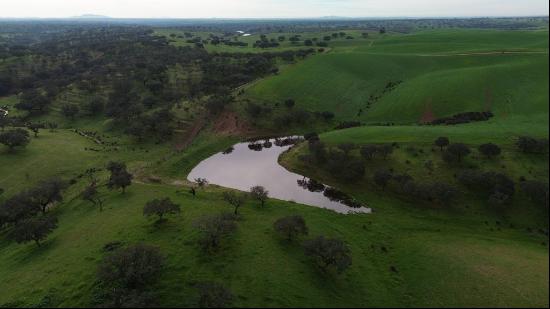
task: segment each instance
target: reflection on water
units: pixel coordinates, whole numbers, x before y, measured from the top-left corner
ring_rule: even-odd
[[[188,179],[192,181],[197,178],[206,178],[210,183],[247,192],[251,187],[259,185],[265,187],[269,192],[269,196],[275,198],[333,210],[340,213],[370,213],[371,209],[363,206],[353,199],[336,189],[300,175],[290,172],[277,163],[279,155],[290,148],[296,142],[298,138],[288,138],[284,139],[276,139],[262,140],[249,143],[239,143],[222,152],[209,157],[196,166],[188,175]]]

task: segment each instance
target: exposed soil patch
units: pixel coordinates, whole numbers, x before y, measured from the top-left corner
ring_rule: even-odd
[[[253,128],[245,121],[239,118],[239,116],[235,113],[230,111],[226,111],[221,114],[214,122],[214,131],[219,134],[226,135],[249,135],[254,132]]]
[[[205,125],[205,123],[204,119],[200,118],[196,120],[195,120],[193,124],[184,132],[178,136],[176,137],[176,141],[175,148],[177,151],[181,151],[191,144],[195,137],[198,135]]]

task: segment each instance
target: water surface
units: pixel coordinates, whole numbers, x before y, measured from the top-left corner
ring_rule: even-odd
[[[188,180],[193,181],[198,178],[204,178],[213,184],[244,191],[249,191],[252,186],[264,186],[269,192],[270,197],[317,207],[326,208],[341,213],[370,213],[371,209],[360,205],[349,197],[343,198],[341,192],[298,174],[288,171],[278,163],[279,155],[292,147],[279,140],[272,139],[249,143],[238,143],[228,150],[216,154],[199,163],[188,175]]]

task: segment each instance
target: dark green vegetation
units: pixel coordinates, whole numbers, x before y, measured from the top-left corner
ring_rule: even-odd
[[[84,306],[325,307],[548,306],[548,41],[547,18],[524,19],[430,20],[410,21],[336,21],[323,23],[283,22],[178,25],[171,21],[159,28],[144,20],[139,26],[90,24],[5,23],[0,26],[0,279],[0,305],[57,307]],[[337,188],[375,210],[372,214],[342,215],[330,211],[269,198],[261,186],[239,193],[198,181],[193,184],[183,179],[198,162],[244,138],[275,133],[305,133],[319,130],[280,159],[290,169]],[[246,47],[212,43],[217,37],[251,43]],[[469,123],[450,125],[420,125],[440,119]],[[252,46],[257,42],[268,44],[274,38],[280,46]],[[234,38],[237,30],[249,32],[254,35]],[[201,36],[201,42],[186,41]]]

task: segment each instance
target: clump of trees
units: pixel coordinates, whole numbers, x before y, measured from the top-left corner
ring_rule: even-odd
[[[98,297],[101,306],[118,308],[123,307],[146,307],[155,305],[155,298],[153,293],[151,287],[159,278],[164,265],[164,259],[158,248],[143,244],[138,244],[119,249],[105,257],[99,266],[97,274],[98,280]]]
[[[483,192],[487,197],[490,204],[501,206],[507,204],[511,201],[515,193],[515,183],[511,178],[504,174],[490,171],[488,172],[470,169],[466,169],[461,171],[457,174],[457,178],[462,184],[471,189],[479,192]]]
[[[13,152],[16,147],[25,147],[29,142],[29,135],[28,131],[23,129],[17,128],[0,133],[0,143],[8,147],[10,152]]]
[[[274,227],[275,231],[282,235],[286,240],[290,242],[294,239],[300,235],[308,235],[308,228],[305,221],[303,217],[298,215],[293,216],[289,216],[283,217],[274,222]]]
[[[41,241],[47,238],[50,233],[57,228],[57,218],[52,215],[46,214],[47,208],[57,202],[61,202],[63,198],[62,191],[68,186],[65,182],[57,178],[53,178],[41,182],[32,188],[22,191],[12,196],[0,203],[0,228],[8,226],[14,226],[9,236],[19,243],[25,243],[33,240],[39,247]]]
[[[323,273],[328,273],[334,271],[338,274],[342,273],[351,266],[352,262],[351,251],[347,245],[342,240],[335,238],[327,238],[323,236],[320,236],[313,239],[305,241],[303,245],[306,255],[314,259],[316,265],[320,268]]]
[[[175,214],[180,212],[180,205],[173,202],[168,198],[164,198],[162,199],[154,199],[146,203],[143,210],[143,215],[148,217],[153,216],[158,216],[158,222],[162,222],[165,215],[170,214]]]

